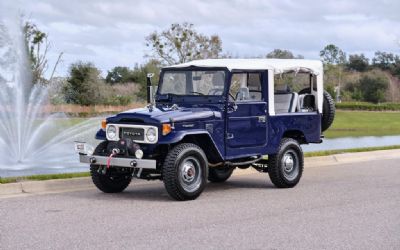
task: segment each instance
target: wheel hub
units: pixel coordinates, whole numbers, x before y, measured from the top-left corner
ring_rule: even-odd
[[[281,159],[281,167],[283,176],[289,181],[293,181],[294,180],[298,177],[299,173],[299,161],[298,154],[292,149],[288,149]]]
[[[184,181],[186,182],[190,182],[194,180],[196,174],[196,170],[194,166],[190,161],[186,161],[183,166],[181,170],[181,175]]]
[[[294,164],[294,160],[292,156],[293,155],[287,154],[284,157],[283,161],[284,165],[284,170],[287,172],[291,172],[293,170]]]

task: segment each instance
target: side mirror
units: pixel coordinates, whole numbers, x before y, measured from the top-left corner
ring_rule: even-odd
[[[154,75],[154,73],[148,73],[146,77],[147,79],[147,89],[146,87],[147,93],[147,103],[153,103],[153,102],[154,97],[153,99],[154,94],[152,93],[155,93],[152,86],[152,82],[151,79]]]

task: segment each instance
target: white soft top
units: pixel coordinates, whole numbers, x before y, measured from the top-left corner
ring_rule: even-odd
[[[176,65],[170,66],[172,68],[180,68],[193,66],[200,67],[222,67],[226,68],[231,71],[234,70],[273,70],[275,74],[279,74],[290,71],[310,73],[317,75],[321,75],[323,72],[323,63],[319,60],[295,59],[262,59],[258,58],[256,59],[212,59],[196,60]]]

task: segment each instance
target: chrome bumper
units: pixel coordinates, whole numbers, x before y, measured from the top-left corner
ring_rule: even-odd
[[[115,157],[116,158],[111,158],[110,165],[114,167],[126,167],[130,168],[149,169],[156,169],[156,160],[140,159],[125,158],[121,158]],[[108,157],[104,156],[93,155],[91,156],[83,154],[79,154],[79,159],[81,163],[87,163],[97,165],[107,165],[107,163]]]

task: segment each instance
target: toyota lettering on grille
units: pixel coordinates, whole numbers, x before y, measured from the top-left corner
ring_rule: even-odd
[[[125,131],[123,131],[123,134],[127,136],[141,136],[141,133],[139,132]]]

